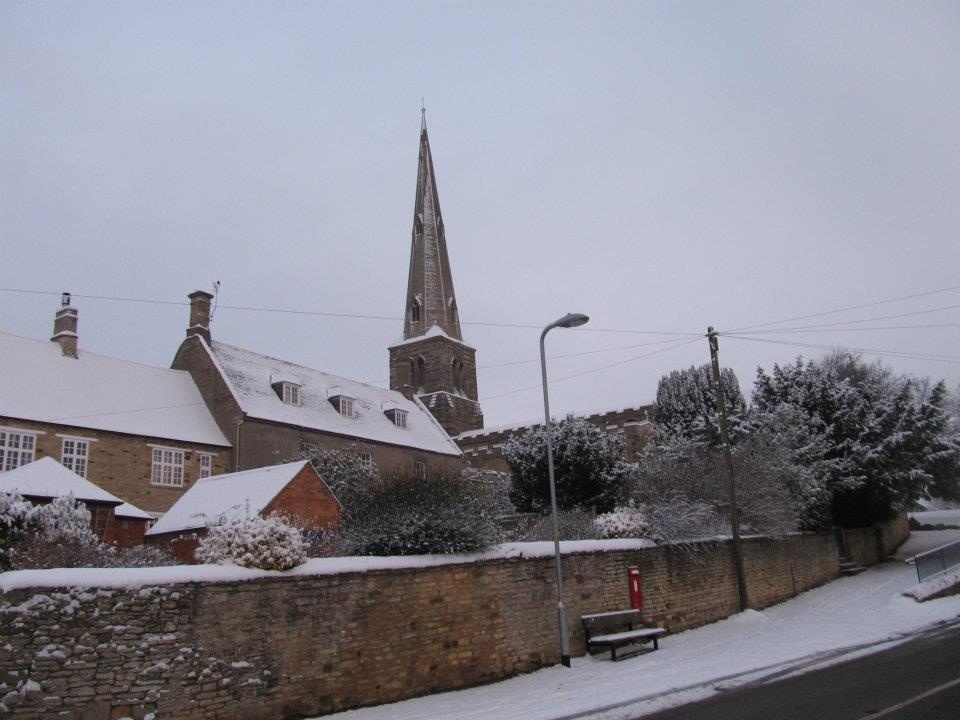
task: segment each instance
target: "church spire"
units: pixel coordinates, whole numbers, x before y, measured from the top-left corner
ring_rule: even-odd
[[[404,340],[424,335],[435,325],[452,338],[462,341],[462,336],[449,261],[433,163],[425,119],[425,109],[422,108],[418,169],[404,326]]]

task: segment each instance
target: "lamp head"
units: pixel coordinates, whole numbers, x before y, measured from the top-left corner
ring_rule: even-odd
[[[554,323],[555,326],[563,328],[571,328],[581,326],[588,322],[589,317],[583,314],[577,313],[569,313]]]

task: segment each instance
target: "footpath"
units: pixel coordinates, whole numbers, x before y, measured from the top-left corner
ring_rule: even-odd
[[[920,629],[960,619],[960,595],[920,603],[901,594],[917,584],[916,570],[903,559],[960,536],[960,529],[936,531],[915,531],[893,558],[858,575],[844,577],[762,611],[749,610],[713,624],[663,638],[659,650],[612,664],[607,653],[573,659],[571,669],[556,666],[489,685],[324,716],[324,720],[422,720],[429,719],[486,720],[572,720],[577,717],[598,720],[623,720],[685,704],[734,687],[811,670],[890,647],[904,641]]]

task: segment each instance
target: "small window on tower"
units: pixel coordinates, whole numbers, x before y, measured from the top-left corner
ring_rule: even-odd
[[[421,310],[419,302],[415,301],[411,303],[410,310],[410,318],[411,322],[419,322],[421,318]]]

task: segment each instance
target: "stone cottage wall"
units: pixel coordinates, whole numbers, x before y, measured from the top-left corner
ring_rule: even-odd
[[[558,662],[553,559],[547,558],[504,559],[420,568],[290,577],[267,577],[243,582],[187,583],[137,589],[31,589],[11,591],[0,597],[0,689],[0,714],[26,719],[60,717],[105,720],[156,712],[158,720],[296,718],[487,682]],[[737,594],[728,542],[574,554],[564,557],[565,587],[573,655],[585,652],[579,615],[629,607],[626,568],[636,564],[643,575],[647,619],[674,632],[717,620],[737,611]],[[761,608],[838,576],[838,559],[832,535],[794,535],[783,539],[747,538],[743,546],[751,606]]]

